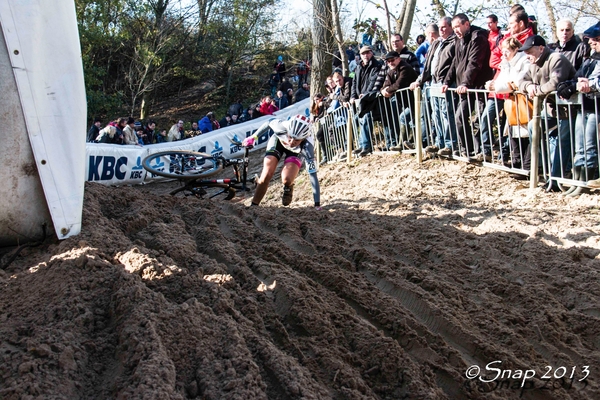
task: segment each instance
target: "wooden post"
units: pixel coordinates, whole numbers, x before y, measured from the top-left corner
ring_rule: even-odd
[[[418,164],[423,162],[422,138],[421,115],[422,89],[419,86],[414,90],[415,106],[414,115],[413,115],[415,131],[413,136],[414,136],[415,145],[417,160]]]
[[[537,95],[533,100],[532,132],[531,155],[530,178],[530,189],[535,189],[538,184],[538,166],[539,162],[540,140],[542,100]]]
[[[347,158],[346,156],[347,163],[350,163],[352,158],[353,152],[353,123],[354,115],[352,106],[349,106],[348,110],[347,131]]]

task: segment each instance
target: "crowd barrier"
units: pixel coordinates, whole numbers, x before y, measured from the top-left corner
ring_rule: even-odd
[[[415,154],[418,163],[425,157],[444,157],[466,162],[475,162],[487,167],[497,169],[529,179],[531,188],[536,187],[540,178],[546,182],[548,189],[571,190],[577,187],[587,188],[589,181],[598,179],[599,129],[598,119],[600,109],[597,94],[577,94],[567,100],[562,99],[554,92],[546,96],[529,99],[526,94],[517,92],[500,96],[486,90],[470,90],[460,96],[452,87],[443,92],[441,85],[427,85],[421,90],[401,89],[389,98],[378,95],[376,109],[360,118],[353,105],[339,107],[320,120],[324,135],[323,159],[328,162],[351,161],[353,149],[368,147],[375,152],[403,152]]]
[[[309,116],[309,100],[307,99],[280,110],[271,116],[265,116],[249,121],[224,128],[184,140],[143,146],[133,145],[123,145],[92,143],[86,143],[86,180],[108,185],[139,184],[156,180],[165,179],[148,173],[142,166],[142,160],[149,155],[159,152],[174,150],[189,150],[232,158],[243,155],[243,150],[238,146],[232,143],[231,140],[240,141],[251,135],[264,123],[274,118],[286,119],[293,115],[299,114]],[[170,160],[167,156],[151,160],[152,165],[168,169]],[[264,148],[273,131],[269,131],[258,139],[255,149]]]

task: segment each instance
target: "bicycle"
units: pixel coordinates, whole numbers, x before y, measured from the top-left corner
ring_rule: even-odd
[[[155,153],[145,157],[142,163],[143,168],[154,175],[176,179],[183,183],[183,186],[170,192],[170,196],[182,193],[186,196],[192,195],[198,198],[214,198],[224,194],[223,200],[230,200],[234,198],[237,190],[250,191],[248,183],[256,185],[258,178],[256,174],[248,179],[249,151],[253,146],[243,146],[241,142],[231,140],[232,143],[244,149],[244,158],[227,159],[220,155],[214,156],[204,153],[182,150],[174,150]],[[234,168],[234,178],[207,180],[207,178],[230,166]]]

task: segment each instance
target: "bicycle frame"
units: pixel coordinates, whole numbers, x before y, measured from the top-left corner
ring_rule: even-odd
[[[215,156],[213,157],[217,162],[222,164],[224,169],[232,166],[234,170],[234,179],[202,179],[184,180],[185,185],[170,193],[173,195],[178,192],[185,191],[197,196],[199,195],[198,191],[205,187],[223,187],[223,190],[210,197],[214,197],[228,191],[229,193],[225,200],[229,200],[233,198],[236,190],[250,191],[247,184],[248,182],[255,183],[255,176],[249,180],[247,175],[248,171],[249,159],[248,154],[252,146],[244,147],[244,154],[243,158],[239,158],[227,159],[222,156]],[[235,144],[241,146],[241,143],[233,142]]]

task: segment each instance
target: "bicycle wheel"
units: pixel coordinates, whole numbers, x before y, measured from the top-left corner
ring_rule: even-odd
[[[182,179],[194,179],[207,177],[215,174],[223,168],[222,164],[208,154],[190,151],[178,150],[180,151],[167,151],[155,153],[148,156],[142,161],[142,167],[152,174],[169,178]]]
[[[174,196],[180,193],[186,196],[192,195],[198,198],[206,199],[231,200],[235,195],[235,189],[229,185],[224,183],[201,182],[197,184],[183,186],[172,191],[170,194]]]

